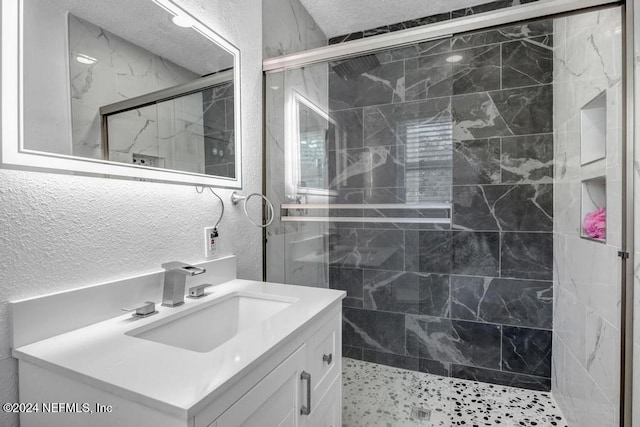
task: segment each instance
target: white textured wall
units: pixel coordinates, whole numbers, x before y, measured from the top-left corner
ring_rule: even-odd
[[[620,263],[617,253],[621,244],[621,112],[621,17],[619,7],[554,20],[554,120],[555,142],[554,227],[554,319],[552,391],[570,426],[603,427],[618,425],[620,322]],[[587,165],[580,165],[580,109],[602,92],[606,92],[606,158]],[[581,239],[581,181],[598,175],[606,176],[607,244]]]
[[[219,211],[218,201],[210,193],[197,194],[194,187],[178,185],[8,170],[0,169],[0,402],[17,401],[17,363],[10,355],[8,344],[8,324],[7,301],[86,285],[159,269],[160,263],[171,260],[196,261],[203,259],[203,227],[213,224]],[[262,84],[261,64],[262,58],[262,25],[260,0],[233,2],[222,0],[179,0],[180,4],[208,24],[240,49],[242,62],[241,74],[243,151],[243,192],[261,192]],[[262,271],[261,231],[246,221],[239,207],[227,202],[225,218],[220,226],[222,253],[238,253],[239,277],[260,280]],[[0,411],[0,426],[17,426],[17,419]],[[229,200],[230,190],[218,190],[225,201]]]

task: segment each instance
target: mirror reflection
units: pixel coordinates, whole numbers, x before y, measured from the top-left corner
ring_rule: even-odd
[[[294,144],[296,149],[297,183],[298,192],[306,193],[315,192],[325,193],[329,189],[328,172],[328,160],[329,146],[335,143],[336,125],[333,119],[322,109],[300,94],[294,91],[293,96],[295,108],[295,121],[293,125],[295,132]]]
[[[24,2],[25,40],[25,149],[99,160],[106,160],[138,166],[169,169],[228,178],[236,178],[236,166],[234,54],[199,31],[189,16],[174,14],[152,0],[137,2],[118,0],[103,3],[78,0],[32,0]],[[31,66],[46,59],[55,68],[51,74],[42,73],[42,66]]]

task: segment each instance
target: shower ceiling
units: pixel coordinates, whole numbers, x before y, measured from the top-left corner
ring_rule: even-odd
[[[489,0],[357,0],[301,0],[301,2],[328,38],[368,29],[441,13],[492,2]]]

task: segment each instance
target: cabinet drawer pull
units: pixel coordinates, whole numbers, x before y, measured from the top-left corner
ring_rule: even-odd
[[[328,353],[330,354],[324,354],[322,360],[328,364],[326,365],[331,365],[333,358],[332,353]]]
[[[307,404],[306,406],[302,406],[300,411],[301,415],[310,415],[311,411],[311,374],[307,373],[308,372],[303,371],[300,377],[302,381],[307,381]]]

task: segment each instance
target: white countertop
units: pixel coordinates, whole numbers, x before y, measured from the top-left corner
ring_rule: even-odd
[[[158,314],[142,319],[134,318],[127,314],[14,349],[12,353],[15,357],[134,401],[185,418],[193,416],[216,395],[234,385],[237,380],[267,358],[272,350],[314,318],[345,296],[343,291],[235,279],[207,289],[209,295],[196,300],[185,298],[185,304],[174,309],[157,305]],[[209,353],[195,352],[127,335],[125,333],[208,302],[221,296],[237,291],[273,295],[296,299],[295,303],[265,321],[239,334]]]

